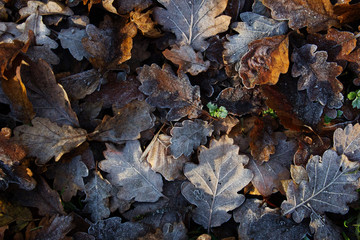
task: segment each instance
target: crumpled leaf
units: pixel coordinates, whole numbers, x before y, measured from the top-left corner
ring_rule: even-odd
[[[248,45],[253,41],[264,37],[268,37],[285,34],[288,30],[287,23],[283,21],[277,21],[270,18],[265,17],[255,13],[249,12],[245,12],[240,14],[241,22],[236,22],[231,25],[231,28],[239,33],[232,36],[227,36],[228,41],[224,45],[225,50],[223,54],[224,63],[228,65],[235,64],[235,69],[237,72],[240,68],[240,60],[246,53],[249,50]]]
[[[139,88],[140,91],[149,96],[146,100],[150,105],[161,108],[170,108],[170,110],[167,114],[166,118],[170,121],[176,121],[183,117],[188,116],[190,119],[197,118],[202,107],[200,99],[200,90],[198,86],[192,86],[188,78],[185,74],[181,73],[176,77],[168,64],[164,64],[162,70],[157,64],[152,64],[151,66],[145,65],[141,68],[137,68],[138,78],[142,84]]]
[[[136,24],[137,28],[141,31],[143,35],[147,37],[156,38],[161,37],[162,34],[160,32],[155,26],[156,23],[151,20],[150,14],[152,14],[152,10],[148,10],[147,12],[143,13],[142,14],[139,10],[135,10],[135,11],[130,12],[130,20]]]
[[[70,16],[74,14],[72,10],[68,7],[67,6],[63,6],[61,3],[53,1],[49,1],[45,3],[38,1],[28,1],[27,3],[27,7],[22,8],[19,10],[20,18],[21,19],[25,18],[35,13],[39,15],[51,15],[58,14]]]
[[[5,70],[8,70],[13,67],[12,63],[20,53],[25,53],[28,49],[30,42],[26,42],[26,43],[23,42],[18,40],[14,40],[12,43],[0,42],[0,77],[6,79],[8,78],[4,75]]]
[[[170,153],[168,149],[170,145],[170,141],[171,137],[164,134],[160,134],[156,139],[151,147],[146,159],[150,164],[152,169],[157,172],[161,174],[167,181],[172,181],[176,179],[181,179],[185,178],[183,174],[183,168],[184,164],[188,161],[188,158],[184,156],[180,156],[179,158],[175,159]]]
[[[65,216],[53,215],[52,217],[48,216],[42,218],[38,225],[42,227],[36,227],[34,222],[28,226],[27,231],[27,239],[32,240],[46,240],[50,239],[55,240],[60,240],[65,239],[65,237],[75,226],[73,222],[73,217],[70,215]]]
[[[327,239],[331,240],[342,239],[343,237],[341,233],[344,231],[333,223],[331,221],[325,214],[322,216],[315,213],[311,213],[310,218],[311,216],[310,229],[312,234],[314,234],[314,239],[316,240]]]
[[[34,207],[38,208],[38,214],[41,216],[51,215],[58,214],[65,215],[62,203],[58,192],[50,188],[50,187],[47,183],[44,178],[40,176],[37,185],[35,189],[31,191],[17,190],[15,196],[16,198],[23,206]]]
[[[182,188],[182,193],[189,202],[197,206],[193,213],[193,220],[208,230],[212,227],[219,226],[231,218],[231,214],[227,213],[241,205],[246,198],[242,195],[237,193],[249,183],[253,176],[250,170],[243,168],[248,161],[248,157],[244,155],[238,155],[239,147],[233,144],[233,140],[224,135],[219,141],[215,140],[210,141],[209,148],[201,147],[199,155],[199,165],[191,163],[186,164],[184,168],[184,173],[190,182],[183,183]]]
[[[193,150],[198,148],[201,144],[205,145],[207,141],[207,137],[210,137],[213,131],[213,127],[206,122],[199,119],[195,119],[194,121],[186,120],[181,123],[176,123],[174,127],[172,128],[170,132],[172,136],[170,142],[171,142],[170,147],[171,154],[176,158],[179,158],[183,154],[184,156],[189,157],[193,151]]]
[[[358,123],[353,126],[352,124],[348,124],[344,129],[339,128],[335,130],[333,138],[333,145],[335,150],[338,154],[342,154],[346,155],[349,159],[349,160],[356,161],[360,161],[360,124],[359,125]]]
[[[298,49],[295,49],[291,57],[291,61],[294,62],[291,73],[293,77],[300,77],[298,81],[298,91],[307,90],[308,97],[312,101],[317,101],[321,104],[331,109],[336,108],[340,108],[342,105],[343,96],[341,93],[343,86],[341,82],[336,78],[342,71],[342,67],[332,62],[327,62],[327,52],[323,51],[316,51],[317,45],[307,44]]]
[[[326,150],[322,157],[317,155],[312,157],[308,162],[306,166],[306,170],[310,181],[302,181],[297,188],[293,182],[290,182],[287,191],[287,200],[282,203],[281,206],[283,215],[291,214],[295,222],[300,222],[314,211],[318,214],[323,214],[325,211],[330,212],[343,214],[347,213],[349,209],[346,204],[356,200],[358,197],[356,190],[358,187],[358,180],[360,176],[360,172],[354,172],[359,168],[360,163],[356,162],[350,162],[345,155],[338,156],[336,152],[332,150]]]
[[[66,153],[70,151],[78,146],[86,140],[86,131],[82,129],[75,129],[70,126],[66,125],[60,127],[56,124],[45,118],[34,118],[32,121],[32,126],[25,125],[19,126],[14,129],[14,136],[13,141],[21,144],[27,147],[29,152],[29,156],[37,157],[37,164],[44,164],[48,162],[52,157],[55,157],[55,161],[58,161],[64,153]]]
[[[115,146],[106,143],[107,150],[103,152],[106,159],[100,162],[99,165],[100,169],[109,173],[106,178],[114,185],[118,187],[122,187],[118,195],[119,198],[127,200],[135,199],[135,201],[142,202],[156,202],[162,195],[162,188],[163,184],[161,176],[151,170],[150,165],[146,162],[139,162],[142,153],[139,141],[127,141],[125,146],[122,150],[118,150]]]
[[[207,71],[210,65],[210,61],[205,61],[204,63],[202,55],[200,52],[196,53],[192,47],[188,45],[183,45],[179,47],[175,45],[173,46],[172,46],[171,50],[166,49],[163,53],[163,54],[167,59],[171,61],[177,65],[179,65],[178,74],[181,70],[182,71],[186,73],[189,72],[190,74],[194,76],[199,74],[199,73]]]
[[[230,23],[231,17],[224,15],[219,16],[225,9],[227,5],[227,0],[210,0],[206,1],[194,0],[183,0],[179,1],[173,0],[168,1],[162,0],[158,0],[166,9],[157,7],[154,11],[154,16],[157,23],[163,25],[164,29],[171,31],[175,34],[179,45],[190,45],[196,50],[203,52],[208,47],[209,43],[206,42],[205,39],[227,30]]]
[[[88,233],[92,235],[97,239],[118,240],[134,240],[139,237],[143,236],[149,231],[148,227],[144,224],[135,222],[128,222],[122,223],[121,217],[112,217],[105,220],[101,220],[91,225],[89,229],[88,228]]]
[[[36,63],[32,62],[30,65],[22,64],[20,70],[21,78],[26,87],[28,96],[34,108],[37,117],[48,118],[52,121],[61,125],[65,124],[75,126],[79,126],[79,125],[76,113],[72,109],[67,94],[61,85],[57,83],[55,76],[49,64],[42,60]]]
[[[238,234],[240,239],[245,240],[278,240],[297,239],[301,239],[310,231],[306,223],[297,224],[293,221],[285,217],[281,216],[278,210],[267,207],[263,204],[261,200],[253,199],[247,199],[241,207],[234,211],[234,217],[235,221],[240,223],[238,230]]]
[[[94,171],[92,176],[85,186],[85,190],[86,197],[84,201],[86,204],[83,210],[85,212],[91,213],[91,218],[94,223],[110,216],[109,203],[109,197],[111,196],[110,191],[111,193],[112,188],[111,184],[105,179],[104,179],[99,171]]]
[[[65,29],[61,29],[60,33],[58,35],[62,47],[69,50],[72,55],[76,60],[81,61],[84,57],[88,59],[92,56],[85,50],[85,49],[82,43],[82,39],[88,36],[85,29],[75,28],[77,27],[70,27],[72,28]]]
[[[88,136],[93,140],[102,141],[110,141],[116,143],[121,143],[127,140],[135,140],[140,138],[140,132],[149,129],[153,127],[155,119],[151,112],[152,112],[152,107],[143,101],[133,101],[117,111],[115,116],[111,118],[104,118],[102,123],[96,127],[95,131]]]
[[[27,208],[11,202],[6,199],[7,198],[1,197],[0,200],[0,226],[4,226],[14,222],[16,222],[16,225],[15,230],[20,231],[27,226],[29,222],[33,221],[31,211]]]
[[[85,164],[81,160],[81,156],[75,156],[71,161],[67,162],[63,162],[54,166],[54,168],[48,170],[48,174],[52,173],[52,176],[54,176],[54,189],[60,191],[62,198],[65,202],[69,202],[72,197],[76,195],[78,190],[82,191],[86,189],[85,188],[83,178],[88,176],[88,170]]]
[[[289,61],[288,52],[289,38],[285,35],[278,35],[280,36],[275,36],[263,38],[252,42],[248,45],[249,51],[243,56],[241,60],[239,72],[243,83],[246,88],[252,88],[256,85],[260,85],[265,84],[275,85],[278,81],[280,73],[287,73],[289,66]]]
[[[258,191],[262,196],[267,197],[274,193],[275,189],[284,193],[281,183],[282,180],[290,179],[290,174],[289,169],[292,162],[293,157],[297,147],[295,141],[286,141],[286,137],[281,133],[276,133],[275,138],[277,139],[278,143],[275,148],[275,153],[270,155],[270,160],[261,164],[251,158],[250,157],[249,164],[246,166],[253,172],[254,176],[251,182]]]
[[[11,130],[8,128],[2,128],[0,132],[0,161],[3,161],[2,162],[10,167],[14,165],[19,164],[21,160],[25,157],[27,153],[23,146],[20,145],[14,142],[10,142]]]
[[[273,18],[277,20],[289,20],[289,27],[295,30],[306,27],[308,32],[312,33],[327,29],[332,26],[339,27],[339,22],[333,10],[333,6],[329,0],[308,0],[304,1],[300,0],[281,0],[277,1],[267,0],[263,0],[263,4],[267,7],[271,9],[271,13]]]

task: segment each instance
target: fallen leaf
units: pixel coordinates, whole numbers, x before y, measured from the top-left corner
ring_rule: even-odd
[[[147,226],[143,224],[134,222],[128,222],[122,223],[121,217],[112,217],[105,220],[101,220],[91,225],[88,231],[88,233],[92,235],[97,239],[118,240],[122,240],[137,239],[137,238],[145,235],[149,230]]]
[[[152,14],[152,10],[148,10],[147,12],[143,13],[142,13],[138,10],[130,12],[130,20],[136,24],[137,28],[141,31],[144,36],[153,38],[157,38],[162,36],[162,35],[158,29],[155,26],[156,23],[152,21],[151,17],[150,19],[150,14]]]
[[[339,128],[335,130],[333,138],[333,143],[334,149],[338,154],[342,154],[346,155],[349,159],[349,160],[356,161],[360,161],[360,148],[359,150],[360,142],[360,126],[359,124],[351,125],[353,124],[349,124],[343,129]]]
[[[349,209],[347,203],[354,201],[358,198],[357,190],[357,183],[360,173],[354,171],[359,168],[359,162],[350,162],[345,155],[338,156],[336,152],[332,150],[326,150],[322,157],[317,155],[312,157],[308,162],[306,166],[306,170],[310,181],[302,181],[297,188],[293,182],[290,182],[286,193],[287,199],[281,205],[283,215],[291,214],[295,222],[301,222],[305,217],[309,217],[311,212],[315,212],[322,215],[325,211],[330,212],[343,214],[347,213]]]
[[[239,147],[233,144],[233,140],[224,135],[219,141],[213,140],[210,143],[209,148],[202,147],[199,152],[199,165],[191,163],[187,163],[184,168],[184,173],[190,182],[183,183],[182,188],[182,193],[187,200],[198,207],[193,212],[193,220],[208,230],[212,227],[216,227],[226,222],[231,218],[231,214],[227,213],[241,205],[244,201],[246,197],[237,193],[250,182],[253,176],[250,170],[243,168],[248,161],[248,157],[244,155],[238,155]]]
[[[334,13],[333,6],[329,0],[294,0],[281,0],[279,1],[263,0],[263,4],[267,7],[271,9],[271,13],[273,18],[277,20],[289,20],[289,27],[295,30],[305,27],[307,27],[307,31],[310,33],[318,32],[322,30],[326,30],[332,26],[338,27],[340,26],[339,21]]]
[[[185,74],[180,73],[179,76],[175,76],[169,65],[164,64],[162,70],[157,64],[152,64],[151,66],[145,65],[141,68],[137,69],[138,79],[142,84],[139,88],[140,91],[149,96],[146,100],[151,106],[162,108],[170,108],[170,110],[167,114],[166,118],[170,121],[178,120],[183,117],[188,116],[190,119],[197,118],[202,107],[200,99],[200,90],[198,86],[192,86],[188,78]]]
[[[310,218],[311,218],[310,227],[311,233],[314,234],[314,239],[341,239],[342,237],[342,229],[331,222],[331,221],[325,214],[321,216],[315,213],[311,213]]]
[[[47,173],[52,175],[54,178],[54,184],[53,182],[54,189],[60,191],[63,201],[67,202],[71,201],[71,198],[76,195],[78,190],[83,192],[85,189],[83,178],[88,176],[88,170],[85,164],[81,161],[81,157],[77,156],[68,162],[59,163],[52,168],[54,169],[49,169]]]
[[[75,129],[70,126],[66,125],[60,127],[55,123],[51,122],[49,119],[41,118],[34,118],[32,121],[32,126],[25,125],[19,126],[14,129],[14,136],[13,141],[21,144],[27,147],[29,152],[29,156],[37,157],[37,164],[44,164],[48,162],[52,157],[55,157],[55,161],[59,160],[63,154],[68,152],[75,148],[81,144],[86,140],[86,131],[82,129]]]
[[[141,11],[149,7],[154,3],[150,0],[137,0],[127,1],[117,0],[116,3],[118,7],[118,13],[121,14],[126,14],[130,12],[135,9],[139,11]]]
[[[172,181],[176,179],[181,179],[185,178],[183,174],[183,169],[184,165],[188,160],[188,158],[184,156],[181,156],[177,159],[172,156],[169,151],[170,141],[171,137],[164,134],[160,134],[156,139],[155,143],[151,147],[149,152],[146,158],[147,162],[151,165],[151,168],[155,171],[159,173],[168,181]]]
[[[275,138],[277,139],[278,143],[275,148],[275,153],[270,155],[270,160],[261,164],[255,161],[251,157],[247,166],[252,172],[254,176],[251,182],[252,182],[253,186],[257,189],[262,196],[268,197],[275,192],[274,190],[284,193],[281,183],[282,180],[290,179],[290,174],[289,169],[292,162],[293,157],[296,150],[296,143],[293,141],[287,141],[285,136],[281,133],[276,133]]]
[[[111,196],[110,191],[111,193],[112,188],[111,184],[105,179],[104,179],[99,171],[94,171],[90,179],[85,186],[84,192],[85,190],[86,197],[84,201],[86,204],[84,208],[84,212],[87,212],[91,214],[91,218],[94,223],[110,216],[109,203],[109,197]]]
[[[158,0],[166,9],[158,7],[154,9],[154,16],[156,21],[163,26],[165,30],[169,30],[175,34],[179,45],[191,45],[195,50],[203,52],[208,47],[209,43],[206,42],[205,39],[227,30],[231,19],[231,17],[224,15],[219,16],[225,9],[227,5],[227,0],[220,1],[216,0],[202,1],[197,0],[183,1],[178,2],[174,0],[167,1],[163,0]]]
[[[214,127],[214,135],[220,136],[223,134],[229,135],[229,134],[233,128],[234,127],[240,122],[237,118],[231,116],[227,116],[227,117],[223,119],[219,119],[218,121],[214,121],[212,124]]]
[[[317,45],[307,44],[298,49],[295,49],[291,57],[291,61],[294,62],[291,73],[293,77],[300,77],[298,81],[298,91],[306,90],[308,96],[311,101],[317,101],[321,104],[331,109],[342,107],[343,95],[340,93],[343,89],[343,85],[336,77],[341,73],[343,69],[335,63],[326,61],[328,56],[326,51],[317,51]]]
[[[249,50],[241,59],[240,67],[239,72],[243,83],[246,88],[252,88],[256,85],[268,84],[273,85],[277,83],[281,72],[284,74],[288,71],[289,63],[288,50],[289,40],[287,35],[276,36],[263,38],[252,42],[248,45]]]
[[[183,45],[179,47],[175,45],[173,46],[172,46],[171,50],[166,49],[166,50],[162,52],[166,59],[170,60],[171,61],[177,65],[179,65],[178,73],[181,71],[187,73],[187,72],[194,76],[199,74],[199,73],[207,71],[210,65],[210,61],[205,61],[204,63],[202,55],[200,52],[196,53],[192,47],[188,45]]]
[[[58,124],[63,125],[63,124],[75,126],[79,126],[79,122],[75,113],[72,109],[67,94],[61,85],[57,83],[55,76],[50,65],[42,60],[36,63],[32,62],[30,65],[22,63],[20,71],[21,79],[25,85],[29,99],[32,104],[37,117],[48,118],[52,121]]]
[[[178,158],[182,155],[189,157],[193,151],[193,150],[198,148],[201,144],[205,145],[207,141],[207,137],[210,137],[213,131],[213,127],[206,122],[198,119],[193,120],[195,121],[186,120],[181,123],[176,123],[174,127],[172,128],[170,132],[172,136],[170,140],[171,144],[170,145],[170,149],[171,153],[174,158]]]
[[[140,143],[137,141],[127,141],[125,147],[119,151],[114,145],[107,144],[107,150],[103,152],[106,159],[100,162],[99,165],[100,169],[108,173],[107,178],[109,182],[118,187],[122,187],[120,193],[122,199],[129,200],[134,199],[139,202],[154,202],[163,196],[162,191],[163,182],[160,175],[151,170],[150,165],[146,162],[139,162],[142,152],[140,148]]]
[[[65,29],[61,29],[60,33],[58,35],[62,47],[69,50],[72,55],[76,60],[80,61],[84,58],[90,59],[91,55],[85,49],[82,43],[82,39],[88,36],[85,29],[75,28],[77,27],[70,27],[72,28]]]
[[[143,101],[136,101],[136,100],[119,109],[115,112],[115,116],[111,118],[105,118],[101,124],[97,126],[94,132],[89,135],[90,139],[100,141],[110,141],[114,143],[121,143],[128,140],[135,140],[140,138],[140,132],[152,128],[155,120],[152,114],[152,107]]]
[[[228,3],[226,8],[224,12],[226,15],[231,16],[232,20],[232,21],[236,21],[239,15],[245,4],[246,0],[228,0]]]
[[[21,19],[23,19],[35,13],[39,15],[53,15],[58,14],[70,16],[74,14],[72,10],[68,7],[58,2],[53,1],[49,1],[45,3],[38,1],[28,1],[27,3],[27,7],[22,8],[19,10],[20,18]]]
[[[31,211],[27,208],[11,202],[6,199],[7,198],[1,197],[0,200],[0,226],[4,226],[15,222],[16,224],[15,229],[13,230],[20,231],[27,226],[29,222],[33,220]]]
[[[0,42],[0,70],[0,77],[5,79],[6,81],[7,77],[4,74],[5,70],[9,70],[10,68],[14,67],[12,64],[16,57],[21,53],[25,53],[28,49],[30,42],[25,43],[21,41],[17,40],[15,40],[11,43]]]
[[[345,3],[338,2],[334,7],[333,9],[334,13],[342,24],[347,23],[355,22],[355,21],[359,20],[359,17],[357,13],[358,13],[360,9],[360,5],[359,3],[349,4],[349,2],[343,2]]]
[[[9,128],[2,128],[0,132],[0,159],[2,162],[10,167],[14,165],[15,164],[16,165],[20,164],[21,160],[26,157],[27,153],[23,146],[20,145],[16,143],[10,141],[11,131]]]

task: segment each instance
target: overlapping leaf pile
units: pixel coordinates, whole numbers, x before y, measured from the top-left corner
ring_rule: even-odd
[[[7,0],[0,3],[0,207],[0,239],[164,239],[175,240],[196,238],[202,233],[211,233],[219,239],[227,237],[246,239],[340,239],[344,236],[360,240],[360,232],[354,226],[360,222],[358,202],[360,155],[360,126],[357,122],[360,115],[346,95],[360,87],[360,1],[300,0],[115,0],[29,1]],[[213,117],[205,106],[209,103],[224,110],[220,118]]]

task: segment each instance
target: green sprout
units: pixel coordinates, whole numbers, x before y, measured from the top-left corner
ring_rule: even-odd
[[[221,118],[225,118],[227,116],[228,112],[225,107],[222,106],[218,107],[217,105],[210,102],[207,105],[208,109],[209,107],[209,112],[212,117]]]
[[[360,90],[356,90],[358,91],[353,91],[348,93],[347,98],[352,101],[352,105],[354,109],[355,108],[360,109]]]
[[[273,109],[269,108],[268,109],[263,111],[262,114],[264,116],[268,115],[272,117],[273,118],[277,118],[277,114],[276,113]]]

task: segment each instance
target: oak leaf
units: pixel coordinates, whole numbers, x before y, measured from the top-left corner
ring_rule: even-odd
[[[69,50],[72,55],[76,60],[81,61],[84,57],[88,59],[92,56],[86,51],[82,43],[82,39],[88,36],[85,29],[75,28],[77,27],[70,27],[72,28],[65,29],[61,29],[60,33],[58,35],[62,47]]]
[[[298,49],[295,49],[291,57],[291,61],[294,62],[291,73],[293,77],[300,77],[298,81],[298,91],[306,90],[308,96],[311,101],[317,101],[321,104],[330,108],[340,108],[342,105],[343,95],[340,93],[343,89],[343,84],[336,78],[343,71],[342,67],[333,62],[327,62],[327,52],[323,51],[317,51],[317,45],[307,44]]]
[[[345,155],[338,156],[336,152],[332,150],[327,150],[321,157],[317,155],[312,157],[308,162],[306,166],[306,170],[310,181],[302,181],[298,187],[292,182],[290,182],[286,193],[287,199],[281,205],[283,215],[291,214],[295,222],[301,222],[305,218],[310,216],[310,213],[315,212],[322,215],[325,211],[330,212],[343,214],[347,213],[349,209],[346,204],[356,200],[359,197],[356,191],[358,184],[360,173],[355,171],[360,165],[358,162],[350,162]]]
[[[192,86],[188,78],[185,74],[181,73],[177,76],[175,76],[169,65],[164,64],[162,70],[157,64],[152,64],[151,66],[145,65],[141,68],[137,69],[139,81],[143,84],[139,88],[140,91],[149,96],[146,100],[151,106],[162,108],[170,108],[170,110],[167,114],[166,118],[170,121],[178,120],[183,117],[188,116],[190,119],[197,118],[202,107],[200,99],[200,90],[198,86]]]
[[[338,226],[335,225],[325,214],[321,215],[317,214],[314,211],[310,216],[311,220],[309,225],[310,227],[311,232],[314,236],[314,239],[341,239],[342,237],[342,229]]]
[[[141,31],[143,35],[147,37],[156,38],[161,37],[162,34],[160,32],[155,26],[156,23],[152,21],[151,17],[150,19],[150,14],[152,14],[152,10],[150,10],[144,13],[142,13],[138,10],[136,11],[134,11],[130,12],[130,20],[136,24],[137,28]]]
[[[58,161],[64,153],[66,153],[70,151],[78,146],[86,140],[86,131],[82,129],[74,129],[73,127],[66,125],[60,127],[56,124],[45,118],[34,118],[32,121],[32,126],[25,125],[19,126],[14,129],[14,136],[13,141],[14,141],[23,145],[26,146],[29,152],[29,156],[37,157],[37,164],[44,164],[48,162],[52,157],[55,157],[55,161]]]
[[[30,42],[25,43],[21,41],[15,39],[12,43],[0,42],[0,51],[1,55],[0,60],[0,77],[6,79],[8,78],[4,75],[5,70],[9,69],[13,67],[12,63],[15,59],[20,53],[25,53],[28,49]]]
[[[107,150],[103,152],[106,159],[100,162],[99,165],[100,169],[108,173],[107,178],[109,182],[118,187],[122,187],[117,196],[123,199],[128,200],[133,199],[140,202],[154,202],[163,196],[162,191],[163,183],[160,175],[151,170],[150,165],[146,162],[139,162],[142,153],[139,141],[127,141],[125,147],[121,150],[116,149],[114,145],[107,144]]]
[[[213,127],[206,122],[198,119],[193,120],[195,121],[186,120],[181,123],[176,123],[174,127],[172,128],[170,132],[172,136],[170,140],[171,144],[170,143],[170,148],[171,154],[175,157],[173,158],[178,158],[182,155],[189,157],[193,151],[193,150],[198,148],[201,144],[205,145],[207,141],[207,137],[210,137],[213,131]]]
[[[38,1],[28,1],[27,3],[27,7],[22,8],[19,10],[20,18],[21,19],[25,18],[29,16],[34,13],[38,14],[39,15],[53,15],[58,14],[70,16],[74,14],[72,10],[69,7],[65,6],[58,2],[53,1],[49,1],[45,3]]]
[[[267,7],[271,9],[271,13],[273,18],[277,20],[289,20],[289,27],[295,30],[305,27],[307,27],[307,31],[311,33],[317,32],[322,30],[326,30],[332,26],[336,27],[340,26],[339,21],[334,13],[333,5],[331,4],[330,0],[281,0],[277,1],[267,0],[263,0],[263,4]]]
[[[16,224],[14,230],[19,231],[20,231],[27,226],[30,221],[32,221],[32,215],[31,211],[27,208],[20,205],[19,204],[8,201],[5,197],[1,197],[0,200],[0,226],[4,226],[15,222]]]
[[[269,84],[273,85],[277,83],[280,75],[280,73],[285,73],[288,71],[289,63],[288,48],[289,40],[286,35],[280,35],[278,36],[268,37],[253,41],[249,45],[249,51],[243,56],[241,60],[239,72],[243,83],[246,88],[254,88],[256,85]]]
[[[359,124],[351,125],[353,124],[349,124],[343,129],[339,128],[335,130],[333,138],[333,145],[335,150],[338,154],[342,154],[346,155],[349,159],[349,160],[356,161],[360,161],[360,148],[359,150],[360,142],[360,126]]]
[[[210,0],[206,1],[194,0],[183,0],[179,1],[173,0],[168,1],[162,0],[158,0],[166,9],[157,7],[154,11],[155,21],[164,26],[164,29],[171,31],[175,34],[179,45],[190,45],[196,50],[203,52],[209,45],[205,40],[205,39],[227,30],[231,19],[231,17],[224,15],[219,16],[225,9],[227,5],[227,0]]]
[[[246,197],[237,193],[250,182],[253,176],[250,170],[243,168],[248,161],[248,157],[244,155],[238,155],[239,147],[233,144],[233,140],[224,135],[219,141],[213,139],[210,143],[209,148],[201,147],[199,155],[199,165],[191,163],[186,164],[184,168],[184,173],[190,182],[183,183],[182,188],[182,193],[189,202],[197,206],[193,213],[193,220],[207,229],[218,226],[229,220],[232,216],[228,212],[240,206],[244,201]]]
[[[210,65],[210,61],[203,61],[203,58],[201,53],[196,53],[192,47],[188,45],[183,45],[179,47],[175,45],[173,46],[172,46],[171,50],[166,49],[166,50],[162,52],[165,57],[166,58],[174,63],[179,66],[178,72],[181,71],[185,72],[185,73],[189,72],[190,74],[194,76],[199,74],[199,73],[207,71]]]

